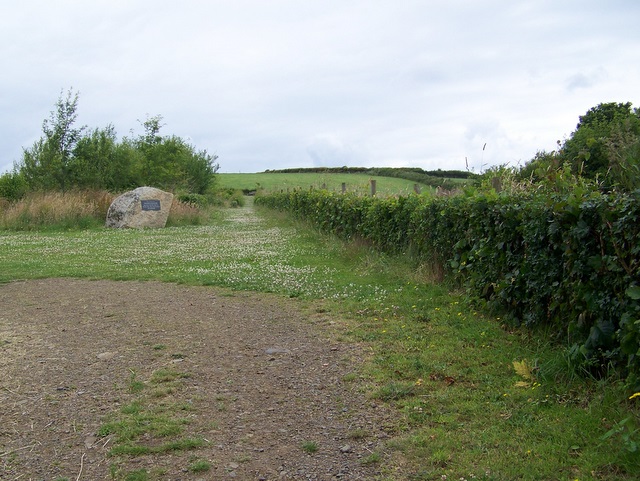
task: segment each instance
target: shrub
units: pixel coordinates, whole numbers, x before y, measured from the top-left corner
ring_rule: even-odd
[[[364,238],[380,249],[394,253],[410,252],[418,262],[442,267],[449,276],[465,284],[471,294],[493,309],[507,312],[515,323],[530,326],[552,326],[556,341],[569,342],[568,356],[574,365],[594,375],[606,374],[612,367],[625,377],[630,387],[640,391],[640,218],[640,190],[625,194],[604,194],[586,185],[576,184],[568,188],[532,191],[514,189],[500,194],[490,191],[469,196],[428,198],[415,196],[383,199],[335,194],[323,191],[298,191],[262,196],[255,200],[259,204],[287,211],[345,239]]]
[[[27,183],[23,176],[16,172],[11,172],[0,175],[0,198],[3,198],[9,201],[16,201],[22,198],[27,193]]]

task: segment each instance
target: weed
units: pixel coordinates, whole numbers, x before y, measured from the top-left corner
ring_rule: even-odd
[[[355,429],[351,431],[347,434],[347,437],[351,439],[355,439],[359,440],[364,439],[369,436],[369,432],[365,429],[359,428],[360,429]]]
[[[345,375],[342,377],[343,382],[347,382],[350,383],[356,381],[358,378],[358,374],[354,373],[349,373]]]
[[[381,387],[374,396],[375,397],[384,401],[395,401],[414,395],[415,387],[413,384],[396,382],[392,381]]]
[[[211,463],[207,461],[203,460],[198,460],[189,465],[189,470],[194,473],[201,473],[209,471],[211,467]]]
[[[130,369],[129,386],[129,391],[132,393],[137,393],[141,391],[145,388],[145,384],[142,382],[137,380],[137,373],[132,369]]]
[[[302,443],[301,447],[303,451],[309,454],[312,454],[318,451],[319,447],[317,443],[313,441],[306,441]]]
[[[143,469],[139,469],[139,470],[132,471],[128,473],[124,476],[123,481],[148,481],[149,479],[149,474],[147,470]]]
[[[382,458],[382,456],[377,452],[372,452],[372,453],[365,457],[361,460],[362,464],[368,465],[371,464],[375,464],[381,462]]]
[[[248,454],[239,454],[241,455],[237,455],[234,459],[235,462],[240,463],[244,463],[248,462],[252,459],[250,455]]]

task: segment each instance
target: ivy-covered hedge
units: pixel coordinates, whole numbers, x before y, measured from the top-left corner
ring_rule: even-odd
[[[567,194],[529,193],[513,195],[487,194],[437,198],[414,196],[382,199],[315,191],[298,191],[259,197],[257,203],[289,212],[343,238],[363,237],[380,249],[395,253],[410,253],[420,260],[440,263],[448,274],[462,279],[474,294],[493,307],[508,313],[516,322],[530,326],[551,325],[559,341],[569,342],[569,357],[575,364],[596,374],[617,368],[626,378],[631,388],[640,389],[640,190],[626,195],[585,192]]]

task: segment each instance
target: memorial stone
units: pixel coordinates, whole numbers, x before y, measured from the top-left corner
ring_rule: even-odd
[[[151,187],[141,187],[125,193],[115,199],[110,206],[107,213],[106,223],[106,227],[119,228],[160,228],[165,227],[173,199],[173,194]]]

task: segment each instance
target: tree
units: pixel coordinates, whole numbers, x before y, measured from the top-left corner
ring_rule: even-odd
[[[14,171],[5,173],[0,176],[0,197],[12,201],[20,200],[25,194],[27,190],[27,185],[23,175],[15,170]]]
[[[214,175],[218,169],[217,156],[209,154],[205,151],[198,151],[191,145],[178,136],[161,136],[159,133],[162,126],[162,117],[158,116],[150,117],[143,123],[144,133],[136,140],[136,147],[142,154],[140,169],[140,181],[145,184],[152,185],[172,191],[181,190],[191,193],[204,194],[213,183]]]
[[[614,184],[620,181],[612,170],[619,172],[623,171],[618,164],[622,160],[626,162],[631,159],[621,159],[616,157],[616,151],[621,148],[625,149],[640,141],[640,114],[638,109],[631,109],[631,103],[603,103],[590,109],[585,115],[581,116],[575,130],[565,142],[560,151],[560,156],[571,164],[575,173],[591,179],[598,179],[610,184]]]
[[[62,92],[56,104],[56,110],[50,113],[50,118],[43,121],[42,129],[44,137],[35,142],[31,149],[23,150],[22,171],[28,183],[32,188],[43,189],[59,188],[64,191],[68,187],[70,173],[69,169],[74,149],[82,134],[84,127],[78,128],[73,127],[77,117],[78,94],[69,89],[64,99]]]
[[[218,169],[217,156],[196,149],[180,137],[174,136],[161,137],[162,119],[160,115],[149,117],[142,123],[145,132],[136,138],[117,141],[115,129],[110,125],[103,129],[95,129],[87,133],[87,127],[74,128],[77,117],[78,95],[70,89],[65,96],[61,95],[56,104],[56,108],[42,124],[43,136],[28,149],[24,149],[21,161],[15,168],[31,190],[65,190],[71,188],[90,188],[116,191],[143,185],[150,185],[172,191],[203,194],[212,186],[215,174]]]
[[[128,173],[127,164],[117,161],[122,159],[117,156],[117,142],[115,129],[111,124],[103,129],[95,129],[79,139],[73,150],[73,154],[69,164],[69,180],[74,187],[87,188],[100,188],[113,189],[121,186],[124,179],[129,179],[124,182],[131,182],[131,177]]]
[[[538,152],[532,160],[525,164],[518,174],[520,179],[527,179],[536,182],[553,182],[572,174],[578,180],[596,181],[603,188],[628,191],[640,188],[640,109],[632,109],[632,103],[626,103],[602,103],[590,109],[580,117],[576,129],[564,143],[558,141],[558,150],[551,152]]]

